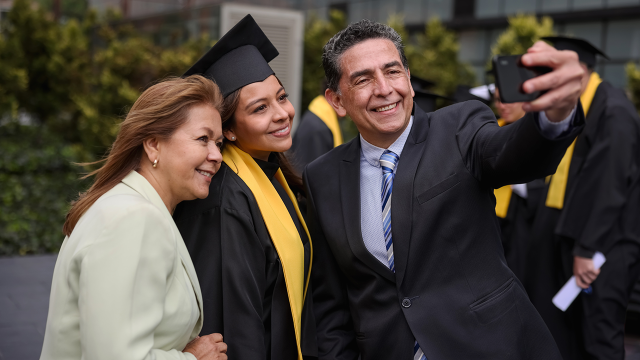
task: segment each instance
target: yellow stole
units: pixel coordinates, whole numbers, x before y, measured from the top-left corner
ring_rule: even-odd
[[[548,207],[559,209],[563,209],[566,187],[569,173],[569,169],[576,142],[574,139],[574,142],[570,145],[557,168],[555,175],[551,176],[548,193],[545,205]],[[580,97],[581,102],[585,116],[585,118],[587,114],[598,87],[602,81],[597,73],[593,72],[590,77],[589,81],[585,90]]]
[[[342,134],[339,125],[337,115],[333,108],[327,101],[324,96],[320,95],[313,99],[308,108],[309,110],[321,119],[330,130],[333,136],[334,143],[334,147],[340,146],[343,142]]]
[[[251,156],[232,144],[227,144],[223,152],[223,161],[232,169],[237,169],[237,174],[251,190],[256,200],[271,238],[282,264],[289,301],[293,319],[298,351],[298,359],[302,360],[301,347],[301,322],[302,310],[308,285],[311,268],[311,259],[308,273],[305,281],[304,266],[304,249],[300,236],[288,210],[270,180]],[[299,220],[309,239],[311,250],[310,259],[313,258],[311,239],[305,222],[299,210],[296,199],[289,187],[282,172],[279,168],[275,177],[286,191],[294,206]]]
[[[494,190],[494,195],[496,199],[496,208],[495,206],[496,215],[501,218],[505,218],[507,214],[508,208],[510,203],[510,199],[512,195],[512,189],[510,185],[507,185],[500,188]],[[507,125],[504,120],[501,118],[497,120],[499,126],[503,126]]]

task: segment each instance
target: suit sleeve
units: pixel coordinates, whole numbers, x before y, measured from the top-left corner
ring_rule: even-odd
[[[469,171],[482,183],[488,187],[498,188],[508,184],[525,183],[554,173],[568,147],[582,130],[584,126],[584,116],[580,104],[577,108],[572,130],[555,139],[550,139],[544,136],[539,126],[536,113],[527,113],[523,118],[508,126],[498,127],[495,117],[488,107],[477,101],[470,101],[459,107],[457,116],[460,120],[456,135],[459,149],[462,157]]]
[[[107,225],[92,244],[79,251],[85,252],[74,265],[79,268],[78,298],[80,317],[80,329],[83,358],[98,360],[126,359],[145,360],[157,359],[194,360],[194,355],[176,350],[165,351],[154,348],[154,333],[162,318],[168,287],[173,279],[178,255],[171,228],[157,208],[149,204],[141,204],[134,207]]]
[[[314,311],[317,329],[318,355],[318,360],[353,360],[359,357],[348,301],[347,288],[343,276],[328,244],[318,220],[311,189],[309,185],[306,169],[302,176],[306,185],[308,208],[307,224],[313,242],[314,256],[311,276]]]
[[[596,250],[605,252],[612,246],[611,231],[628,201],[630,187],[638,176],[638,166],[636,162],[638,151],[638,129],[634,114],[629,113],[629,109],[615,107],[608,109],[605,117],[600,120],[600,128],[580,171],[574,182],[576,184],[567,198],[568,202],[565,206],[558,224],[557,233],[575,239],[578,247],[573,251],[576,255],[591,257]]]

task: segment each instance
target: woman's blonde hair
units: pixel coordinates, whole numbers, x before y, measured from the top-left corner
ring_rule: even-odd
[[[221,113],[223,98],[218,86],[212,81],[199,75],[194,75],[186,78],[170,78],[152,86],[143,92],[134,104],[121,124],[118,134],[106,158],[96,163],[105,162],[100,168],[88,174],[84,178],[95,175],[95,181],[87,192],[80,194],[79,198],[73,203],[63,227],[63,232],[66,236],[70,235],[80,218],[95,202],[99,198],[116,185],[133,170],[138,169],[144,151],[143,146],[143,140],[150,138],[168,139],[182,125],[186,122],[191,108],[197,105],[205,104],[210,105]]]

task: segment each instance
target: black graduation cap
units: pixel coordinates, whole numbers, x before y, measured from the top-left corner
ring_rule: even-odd
[[[458,85],[454,94],[454,98],[456,102],[461,102],[471,100],[477,100],[482,102],[487,105],[491,104],[490,103],[490,99],[486,99],[475,95],[470,92],[471,87],[466,85]]]
[[[555,48],[559,50],[571,50],[577,53],[580,61],[586,63],[591,69],[596,65],[596,55],[600,55],[607,59],[610,59],[604,52],[594,46],[589,42],[583,39],[569,37],[555,36],[553,37],[542,37],[543,40],[547,40],[553,43]]]
[[[417,77],[412,75],[410,79],[412,87],[413,87],[414,91],[424,91],[435,86],[435,83],[431,81]]]
[[[277,57],[279,53],[255,21],[251,15],[247,15],[230,30],[205,54],[189,69],[185,72],[183,76],[198,74],[202,75],[215,81],[225,97],[235,91],[249,84],[263,81],[275,72],[268,66],[268,62]]]
[[[440,95],[429,92],[417,90],[414,90],[415,94],[414,101],[420,108],[426,112],[431,112],[436,110],[436,101],[438,98],[452,101],[454,100]]]

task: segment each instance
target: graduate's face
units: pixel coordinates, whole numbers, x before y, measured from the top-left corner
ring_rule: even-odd
[[[412,110],[414,92],[410,83],[410,72],[404,68],[398,51],[391,41],[384,39],[370,39],[355,45],[344,52],[340,58],[341,76],[339,84],[339,94],[328,89],[325,94],[329,101],[340,116],[349,115],[364,138],[369,142],[377,146],[385,148],[389,146],[398,138],[409,122]]]
[[[176,130],[169,139],[157,141],[157,153],[154,157],[158,159],[157,167],[149,170],[161,188],[161,197],[171,199],[172,207],[181,201],[207,197],[212,176],[219,170],[222,160],[220,149],[223,140],[220,114],[212,105],[201,104],[193,106],[190,110],[187,121]]]
[[[292,120],[295,115],[295,111],[284,88],[273,74],[263,81],[247,85],[241,89],[237,108],[234,114],[235,123],[225,134],[226,139],[234,142],[241,149],[253,157],[267,161],[271,152],[285,152],[293,145],[290,132]]]

